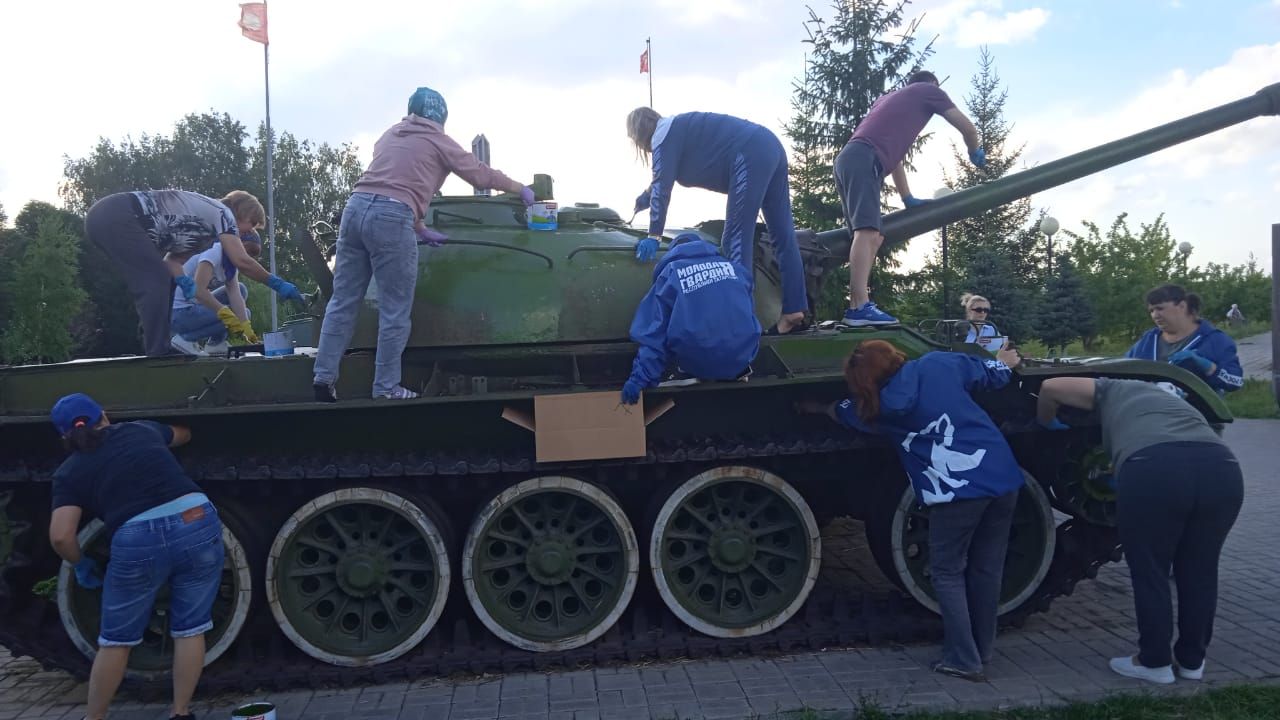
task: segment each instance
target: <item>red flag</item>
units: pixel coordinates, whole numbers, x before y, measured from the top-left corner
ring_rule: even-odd
[[[248,3],[240,4],[241,10],[241,17],[238,24],[244,36],[254,41],[267,45],[268,41],[267,7],[265,2],[261,3]]]
[[[640,72],[641,74],[649,72],[649,51],[646,49],[642,54],[640,60]]]

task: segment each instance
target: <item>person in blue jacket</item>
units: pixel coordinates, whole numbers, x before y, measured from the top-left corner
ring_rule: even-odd
[[[1150,316],[1156,326],[1142,336],[1126,353],[1125,357],[1173,363],[1199,376],[1220,394],[1237,390],[1243,386],[1243,373],[1234,341],[1210,322],[1200,318],[1200,297],[1174,284],[1164,284],[1149,291],[1145,297]]]
[[[722,256],[716,246],[693,233],[683,233],[674,239],[671,250],[655,266],[653,285],[638,307],[630,330],[631,339],[640,346],[622,393],[623,403],[634,404],[644,389],[657,385],[670,360],[674,360],[682,373],[690,379],[731,380],[745,378],[758,351],[761,327],[754,314],[750,286],[744,267]]]
[[[1002,433],[969,393],[1005,387],[1020,359],[1014,350],[1001,350],[994,359],[959,353],[931,352],[911,362],[889,342],[873,340],[860,343],[845,364],[845,376],[852,398],[831,404],[804,402],[797,407],[803,412],[826,413],[839,423],[857,431],[881,435],[892,442],[920,502],[929,507],[929,560],[932,580],[945,627],[942,659],[931,667],[936,672],[977,682],[986,681],[982,666],[990,661],[995,635],[1003,568],[1017,495],[1024,482],[1024,475]]]
[[[749,288],[753,282],[753,258],[756,218],[762,210],[781,273],[783,299],[781,317],[768,334],[785,334],[804,328],[804,315],[808,308],[803,265],[797,244],[789,196],[787,158],[781,142],[768,128],[739,118],[716,113],[690,112],[664,118],[649,107],[636,108],[627,117],[627,133],[641,155],[652,164],[652,183],[636,200],[635,212],[650,209],[648,236],[638,242],[636,258],[650,261],[655,255],[664,230],[671,193],[674,183],[728,194],[728,198],[721,244],[728,259],[745,269]]]

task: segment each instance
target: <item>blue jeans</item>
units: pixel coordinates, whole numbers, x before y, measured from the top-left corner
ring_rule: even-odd
[[[134,646],[140,643],[151,616],[156,593],[167,583],[171,589],[169,616],[170,634],[176,638],[199,636],[212,628],[211,610],[219,589],[225,554],[222,538],[222,527],[214,506],[206,503],[184,512],[157,519],[128,522],[115,531],[111,544],[111,553],[105,574],[99,647]]]
[[[996,634],[998,609],[1003,569],[1018,490],[1001,496],[959,500],[931,505],[929,515],[929,544],[931,577],[944,623],[943,663],[966,672],[981,672],[985,663],[989,662]]]
[[[373,388],[373,397],[388,395],[401,381],[401,355],[410,335],[410,318],[418,274],[418,250],[413,211],[408,205],[381,195],[358,192],[351,194],[342,216],[336,250],[332,297],[327,304],[314,367],[314,383],[332,385],[338,380],[340,360],[348,347],[355,328],[356,317],[371,279],[376,280],[379,327]]]
[[[228,334],[226,328],[213,310],[198,304],[185,307],[172,309],[171,331],[189,341],[208,340],[218,342],[225,340]],[[213,292],[214,298],[225,306],[229,304],[226,287],[222,286]],[[248,290],[246,285],[237,282],[242,298],[247,300]],[[251,316],[246,306],[246,318]]]

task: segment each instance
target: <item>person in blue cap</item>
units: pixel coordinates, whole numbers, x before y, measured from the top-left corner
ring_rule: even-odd
[[[444,132],[449,110],[442,95],[429,87],[420,87],[409,97],[407,116],[386,131],[375,143],[372,160],[356,184],[341,217],[335,255],[333,293],[326,308],[314,367],[313,390],[316,401],[335,402],[340,362],[349,345],[370,279],[376,281],[378,292],[378,336],[372,394],[375,399],[414,399],[418,393],[401,385],[401,358],[411,331],[410,318],[418,275],[418,242],[438,247],[448,237],[425,225],[431,200],[451,172],[478,188],[503,190],[517,195],[526,207],[536,201],[534,191],[483,163]]]
[[[758,352],[761,327],[754,314],[750,285],[745,268],[721,255],[718,248],[695,233],[683,233],[675,238],[671,249],[655,266],[653,285],[638,307],[630,329],[631,339],[640,346],[622,393],[623,403],[635,404],[644,389],[658,385],[670,361],[680,368],[677,378],[666,384],[683,385],[705,380],[741,380],[750,373],[750,364]]]
[[[637,259],[653,260],[664,231],[670,197],[674,183],[728,194],[722,244],[727,258],[744,269],[749,288],[754,282],[753,256],[757,215],[762,211],[781,274],[783,299],[780,319],[765,334],[785,334],[806,328],[804,318],[808,308],[804,269],[795,234],[789,193],[787,158],[781,142],[769,129],[740,118],[715,113],[691,112],[664,118],[648,106],[632,110],[626,121],[628,135],[641,155],[652,165],[652,184],[636,199],[635,212],[650,209],[648,236],[637,243]]]
[[[1186,292],[1180,285],[1166,284],[1150,290],[1145,298],[1150,316],[1155,326],[1141,337],[1126,353],[1125,357],[1173,363],[1197,375],[1220,395],[1240,389],[1244,384],[1243,372],[1234,342],[1231,337],[1200,316],[1200,298],[1194,293]]]
[[[112,424],[99,404],[86,394],[76,393],[60,398],[51,410],[51,420],[71,454],[54,473],[49,534],[54,551],[74,568],[75,581],[85,589],[103,589],[100,634],[90,677],[86,719],[103,719],[124,675],[131,648],[139,644],[149,624],[157,592],[166,584],[171,589],[168,622],[173,640],[173,719],[194,720],[189,704],[203,669],[205,654],[204,634],[212,628],[211,610],[218,593],[224,561],[222,528],[216,509],[183,470],[170,450],[191,440],[189,429],[144,420]],[[100,518],[111,549],[106,567],[80,547],[76,531],[83,519]]]

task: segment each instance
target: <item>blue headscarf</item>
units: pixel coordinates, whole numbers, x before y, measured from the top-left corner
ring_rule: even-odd
[[[445,124],[448,114],[447,106],[443,97],[436,91],[428,87],[419,87],[411,96],[408,103],[408,113],[431,120],[441,125]]]

